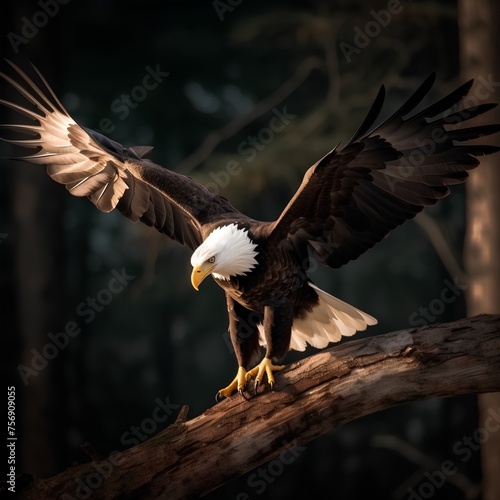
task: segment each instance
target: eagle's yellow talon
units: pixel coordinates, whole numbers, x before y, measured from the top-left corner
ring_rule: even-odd
[[[270,358],[264,358],[259,364],[246,373],[246,380],[247,382],[253,378],[255,378],[256,388],[261,383],[265,373],[266,374],[268,383],[273,388],[275,381],[273,374],[273,372],[282,370],[286,367],[283,365],[274,365]]]
[[[233,380],[228,386],[220,390],[217,394],[218,398],[227,398],[237,391],[241,394],[245,388],[246,384],[246,380],[245,376],[247,372],[243,367],[239,367],[236,377]]]

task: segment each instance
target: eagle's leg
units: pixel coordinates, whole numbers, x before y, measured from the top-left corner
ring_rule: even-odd
[[[246,375],[248,367],[252,365],[260,354],[258,324],[262,323],[262,315],[247,309],[238,303],[228,294],[226,295],[229,319],[229,330],[231,341],[238,363],[238,370],[236,375],[232,382],[226,387],[218,391],[216,396],[216,400],[228,397],[237,391],[242,395],[247,383]]]
[[[265,373],[268,382],[272,390],[275,383],[273,372],[280,371],[286,367],[282,365],[275,364],[284,357],[289,348],[292,323],[292,311],[285,307],[266,306],[264,310],[264,318],[263,327],[266,346],[266,354],[262,361],[256,366],[246,373],[246,381],[255,378],[255,384],[254,391],[256,392],[259,385],[262,381]]]

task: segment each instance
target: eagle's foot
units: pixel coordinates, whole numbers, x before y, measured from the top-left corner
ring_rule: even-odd
[[[255,378],[255,382],[254,391],[256,393],[258,387],[262,381],[264,374],[266,374],[268,382],[272,390],[275,382],[273,372],[282,370],[286,367],[283,365],[274,365],[270,358],[265,357],[259,364],[246,373],[246,381],[248,382],[250,379]]]
[[[242,395],[246,385],[246,377],[247,371],[243,367],[239,367],[236,377],[233,380],[228,386],[218,391],[216,398],[217,403],[222,399],[227,398],[237,391]]]

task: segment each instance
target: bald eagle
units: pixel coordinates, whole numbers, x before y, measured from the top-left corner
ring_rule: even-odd
[[[29,136],[22,139],[5,139],[14,144],[38,150],[24,160],[46,166],[48,175],[75,196],[88,198],[100,211],[109,212],[115,209],[134,222],[140,221],[193,250],[191,282],[196,290],[209,274],[226,294],[230,336],[238,364],[237,374],[229,385],[218,392],[218,397],[228,397],[236,391],[242,394],[250,380],[254,379],[254,391],[266,376],[270,387],[275,383],[274,372],[284,368],[279,364],[289,349],[303,351],[308,343],[319,349],[377,323],[373,317],[319,289],[306,274],[311,258],[328,267],[337,268],[358,257],[381,240],[393,229],[450,193],[450,185],[461,184],[479,163],[477,156],[498,152],[497,146],[462,144],[472,139],[498,132],[500,125],[485,125],[459,129],[453,126],[484,113],[497,105],[484,103],[466,109],[462,102],[474,83],[470,80],[444,98],[420,111],[414,110],[431,89],[436,76],[430,75],[399,109],[380,125],[374,126],[384,102],[385,91],[383,85],[361,126],[343,147],[335,147],[308,169],[298,190],[276,220],[271,222],[257,221],[239,212],[227,199],[212,192],[192,179],[157,165],[144,157],[151,147],[125,147],[97,132],[79,125],[68,113],[39,71],[35,68],[37,83],[18,67],[10,62],[15,73],[11,76],[0,73],[30,104],[23,105],[0,99],[2,104],[30,119],[28,124],[2,124],[3,128]],[[261,346],[266,349],[262,359]]]

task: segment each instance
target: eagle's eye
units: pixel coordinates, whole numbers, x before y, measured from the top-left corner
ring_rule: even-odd
[[[215,261],[215,256],[213,256],[209,258],[207,262],[210,263],[214,263]]]

